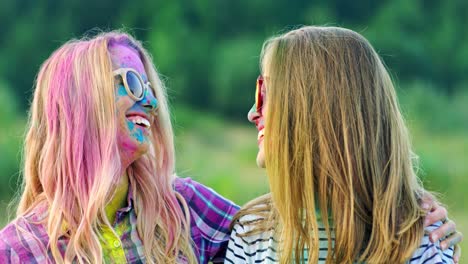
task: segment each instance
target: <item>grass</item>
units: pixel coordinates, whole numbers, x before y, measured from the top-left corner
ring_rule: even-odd
[[[214,189],[227,198],[241,205],[250,200],[268,191],[268,185],[265,170],[258,168],[255,161],[258,149],[257,144],[257,133],[254,127],[227,122],[220,118],[206,113],[196,112],[183,107],[176,107],[175,119],[177,170],[181,177],[189,176]]]

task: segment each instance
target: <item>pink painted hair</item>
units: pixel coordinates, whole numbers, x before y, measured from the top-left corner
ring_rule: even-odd
[[[179,251],[192,262],[196,262],[191,245],[187,206],[183,199],[178,199],[172,185],[174,177],[174,153],[173,134],[164,87],[148,54],[140,43],[127,34],[118,32],[109,32],[95,37],[69,41],[53,53],[44,63],[39,71],[29,118],[29,123],[24,150],[24,178],[17,216],[22,216],[41,206],[47,206],[47,213],[44,220],[50,240],[50,249],[56,262],[102,263],[103,259],[99,237],[102,226],[110,225],[104,210],[106,202],[110,201],[122,172],[116,136],[115,86],[108,46],[117,43],[127,44],[139,52],[150,81],[155,88],[159,104],[158,116],[152,126],[152,149],[128,168],[135,209],[138,216],[137,229],[143,243],[147,262],[174,263]],[[67,228],[70,238],[64,257],[58,251],[57,242]]]

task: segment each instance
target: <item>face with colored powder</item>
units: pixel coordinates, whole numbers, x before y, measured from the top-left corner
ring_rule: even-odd
[[[136,100],[130,96],[126,89],[122,76],[116,75],[116,94],[117,122],[118,126],[117,133],[117,137],[122,164],[122,166],[126,167],[147,152],[150,146],[151,127],[154,117],[152,113],[157,106],[157,100],[152,89],[145,89],[142,100]],[[109,45],[109,52],[111,57],[113,70],[128,68],[132,69],[141,76],[142,81],[146,84],[148,80],[145,69],[138,52],[127,44],[119,44]],[[127,83],[131,85],[131,83],[127,77]]]

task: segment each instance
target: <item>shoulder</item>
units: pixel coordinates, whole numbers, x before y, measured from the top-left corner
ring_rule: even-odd
[[[226,255],[226,263],[254,263],[277,262],[277,239],[275,238],[273,229],[264,224],[266,220],[263,215],[253,214],[248,214],[240,217],[234,223]]]
[[[235,213],[239,210],[239,206],[222,196],[212,189],[189,178],[179,178],[177,177],[174,182],[175,191],[181,194],[186,201],[191,211],[193,211],[198,214],[205,213],[213,214],[213,218],[222,218],[231,220]]]
[[[177,192],[181,194],[187,203],[190,211],[191,217],[198,227],[204,229],[202,233],[207,234],[215,235],[214,233],[221,231],[224,233],[229,233],[229,226],[233,217],[238,212],[239,208],[236,204],[220,195],[212,189],[201,184],[189,178],[176,178],[174,182],[174,187]]]
[[[193,199],[198,197],[203,199],[224,200],[222,201],[229,204],[236,205],[234,203],[218,194],[218,193],[211,188],[204,185],[188,177],[184,178],[176,177],[174,181],[174,189],[182,195],[187,200]]]
[[[42,244],[31,230],[30,226],[25,220],[20,218],[13,221],[3,228],[0,232],[0,263],[19,263],[20,261],[36,259],[34,257],[30,257],[34,255],[33,249],[41,248]]]
[[[200,255],[204,255],[214,263],[218,263],[224,260],[225,252],[230,233],[230,225],[233,218],[239,209],[237,205],[231,201],[223,197],[213,190],[189,178],[176,178],[174,182],[174,190],[184,197],[183,198],[187,204],[190,214],[191,236],[200,252]]]
[[[238,237],[241,237],[243,242],[249,245],[260,244],[266,241],[276,241],[274,238],[274,231],[271,225],[266,224],[267,220],[264,216],[256,214],[249,214],[241,217],[233,223],[232,234],[234,234]]]
[[[189,178],[175,178],[174,185],[175,190],[183,196],[189,208],[192,225],[196,225],[200,230],[203,235],[213,239],[217,236],[223,236],[229,233],[229,226],[231,223],[232,219],[239,209],[240,208],[236,204],[220,195],[212,189]]]
[[[12,262],[13,255],[17,255],[15,251],[12,247],[12,244],[16,243],[12,240],[18,241],[17,240],[14,230],[14,225],[15,224],[11,223],[6,226],[0,231],[0,263],[12,263],[13,261]]]
[[[408,262],[412,264],[419,263],[453,263],[453,256],[454,250],[453,246],[443,251],[440,246],[440,241],[431,242],[428,233],[436,229],[442,225],[440,221],[436,223],[425,228],[425,232],[420,244],[420,245],[416,250],[411,258]]]
[[[19,217],[11,222],[0,231],[0,263],[17,263],[21,262],[38,261],[45,261],[47,257],[45,254],[48,242],[48,237],[44,225],[40,223],[36,213],[32,213],[25,216]]]

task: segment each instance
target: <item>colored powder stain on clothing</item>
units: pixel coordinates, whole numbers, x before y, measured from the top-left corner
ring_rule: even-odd
[[[231,232],[229,225],[233,217],[239,209],[239,207],[210,189],[188,178],[184,179],[176,178],[173,184],[175,191],[181,195],[189,207],[190,217],[190,233],[193,240],[193,248],[200,264],[215,263],[223,263]],[[28,216],[18,218],[0,231],[0,263],[44,263],[51,253],[47,232],[47,227],[42,220],[47,214],[47,207],[36,206]],[[132,192],[127,193],[127,206],[118,210],[115,223],[109,228],[101,227],[100,238],[105,263],[144,263],[148,262],[144,254],[144,247],[139,235],[137,225],[137,216]],[[63,256],[69,244],[69,236],[60,236],[58,243],[58,249]],[[184,256],[179,256],[176,263],[186,263]],[[24,230],[18,233],[18,229]]]

